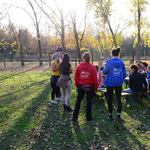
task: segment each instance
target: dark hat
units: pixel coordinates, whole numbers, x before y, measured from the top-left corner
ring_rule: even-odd
[[[142,64],[146,67],[149,65],[145,62],[142,62]]]
[[[62,53],[63,49],[62,48],[58,48],[56,51],[56,52],[61,51]]]

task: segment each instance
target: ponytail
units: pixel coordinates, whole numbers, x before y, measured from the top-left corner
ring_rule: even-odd
[[[84,58],[86,63],[89,63],[90,61],[91,56],[90,55],[88,52],[86,52],[83,54],[83,58]]]

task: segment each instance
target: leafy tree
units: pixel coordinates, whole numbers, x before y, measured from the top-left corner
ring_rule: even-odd
[[[144,13],[146,10],[146,6],[149,4],[147,0],[130,0],[132,5],[131,4],[130,11],[133,17],[132,18],[130,21],[131,26],[132,25],[135,25],[137,29],[135,32],[136,38],[134,42],[133,48],[136,48],[136,51],[137,59],[140,59],[140,53],[141,39],[145,39],[145,30],[149,28],[150,26],[150,25],[147,21],[147,19],[144,14]],[[142,40],[146,42],[148,40]]]

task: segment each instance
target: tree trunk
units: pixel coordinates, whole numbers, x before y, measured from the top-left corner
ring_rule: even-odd
[[[42,56],[41,43],[39,30],[39,26],[37,18],[37,15],[31,2],[29,1],[31,0],[28,0],[28,2],[30,5],[34,13],[36,23],[35,27],[36,27],[38,42],[39,50],[39,64],[40,66],[43,65],[42,60]]]
[[[20,48],[20,52],[21,64],[22,67],[25,66],[23,58],[23,56],[22,45],[21,37],[20,33],[21,35],[20,30],[19,28],[19,38]]]
[[[62,32],[61,33],[62,47],[64,52],[66,51],[65,42],[65,29],[64,24],[63,11],[61,9],[61,28]]]
[[[141,41],[140,30],[141,32],[140,19],[141,19],[140,16],[141,18],[140,5],[138,0],[138,26],[137,24],[138,32],[138,40],[136,52],[137,55],[137,59],[140,60],[140,45]]]

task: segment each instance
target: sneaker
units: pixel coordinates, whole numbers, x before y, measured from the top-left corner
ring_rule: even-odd
[[[56,100],[51,100],[51,103],[55,104],[59,103],[55,101]]]
[[[63,100],[59,97],[57,97],[56,100],[61,101]]]
[[[74,109],[73,109],[68,106],[66,106],[66,111],[74,111]]]
[[[77,119],[73,119],[72,117],[71,121],[76,122],[77,122]]]
[[[113,118],[112,115],[109,115],[108,120],[109,122],[113,122]]]

